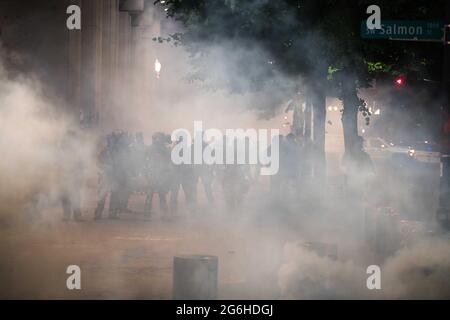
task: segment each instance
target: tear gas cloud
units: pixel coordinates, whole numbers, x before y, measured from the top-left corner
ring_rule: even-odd
[[[0,144],[2,155],[0,162],[0,190],[1,214],[5,215],[20,212],[26,205],[35,200],[43,190],[49,195],[53,194],[58,183],[58,176],[65,167],[56,164],[61,163],[61,155],[58,148],[61,139],[70,128],[76,129],[74,123],[61,111],[64,101],[55,97],[50,97],[45,91],[45,87],[41,85],[38,78],[31,75],[21,75],[12,79],[8,75],[1,62],[0,67],[0,113],[1,117]],[[76,147],[86,160],[88,166],[91,159],[91,144],[80,142]]]
[[[95,194],[98,144],[110,130],[120,129],[144,133],[148,145],[153,133],[161,131],[169,133],[178,128],[193,129],[194,120],[203,121],[205,128],[231,129],[238,128],[270,129],[280,127],[286,101],[303,91],[303,80],[274,69],[268,75],[267,68],[274,62],[270,54],[256,44],[244,44],[228,39],[214,44],[204,43],[206,55],[201,57],[190,56],[182,47],[154,43],[153,55],[137,55],[136,68],[130,70],[130,81],[135,85],[129,99],[124,99],[124,87],[115,83],[110,105],[105,108],[98,130],[82,131],[65,111],[67,102],[56,94],[49,94],[38,75],[28,72],[11,78],[0,63],[0,199],[0,217],[18,217],[39,211],[46,213],[44,219],[57,220],[61,215],[57,194],[62,182],[59,176],[74,174],[69,169],[71,160],[62,156],[60,146],[62,139],[69,130],[77,130],[76,150],[84,165],[84,205],[88,202],[90,194]],[[315,183],[313,179],[305,178],[296,194],[284,193],[282,201],[269,195],[268,180],[256,179],[243,205],[234,215],[219,201],[212,205],[206,205],[204,199],[200,199],[199,221],[181,223],[182,235],[197,232],[215,239],[209,243],[195,241],[176,246],[173,253],[177,255],[177,250],[212,252],[221,254],[223,269],[233,277],[244,278],[249,297],[267,292],[270,297],[291,299],[342,298],[450,298],[450,240],[442,235],[417,234],[415,239],[398,247],[398,242],[384,244],[397,249],[382,260],[364,240],[364,217],[367,212],[391,199],[401,208],[411,212],[429,202],[430,197],[410,184],[405,188],[405,181],[389,177],[383,166],[375,169],[383,173],[379,178],[367,172],[361,172],[354,184],[371,187],[348,194],[343,191],[338,172],[328,172],[330,185],[325,188]],[[378,264],[382,271],[382,290],[368,290],[366,286],[366,267],[372,264]],[[332,243],[338,247],[337,259],[331,259],[301,245],[309,241]],[[144,52],[150,38],[158,35],[149,31],[138,38],[137,51]],[[107,281],[120,282],[119,288],[132,291],[121,279],[121,273],[111,272]],[[431,225],[435,208],[429,205],[422,214],[424,224]],[[155,59],[161,62],[160,76],[157,80],[154,68]],[[256,89],[253,79],[271,77]],[[314,37],[309,44],[311,53],[319,41]],[[221,190],[220,181],[212,184],[217,190]],[[173,24],[171,30],[183,30],[180,26]],[[126,297],[135,297],[135,292],[122,294]],[[438,183],[438,176],[433,177],[431,184]],[[407,218],[416,219],[419,215],[411,214]],[[79,225],[73,229],[79,231],[85,226]],[[240,69],[244,61],[246,72]],[[201,74],[205,79],[192,77]],[[312,155],[309,160],[312,164],[315,160]],[[362,196],[365,201],[355,201]],[[437,198],[435,191],[430,198]]]

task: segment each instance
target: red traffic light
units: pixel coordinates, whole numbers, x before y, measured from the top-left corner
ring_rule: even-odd
[[[400,87],[404,85],[405,84],[405,80],[404,77],[398,77],[396,78],[395,78],[394,82],[396,86]]]

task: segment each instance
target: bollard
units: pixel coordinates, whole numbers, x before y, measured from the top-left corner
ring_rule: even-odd
[[[181,255],[174,257],[173,266],[173,299],[178,300],[212,300],[217,298],[218,268],[218,257],[207,255]]]

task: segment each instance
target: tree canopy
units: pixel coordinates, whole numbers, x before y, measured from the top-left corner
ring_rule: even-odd
[[[180,22],[184,31],[157,39],[161,42],[170,41],[177,45],[182,45],[191,53],[196,79],[205,79],[210,76],[204,67],[203,60],[208,57],[210,48],[223,46],[231,53],[223,58],[236,67],[226,69],[232,80],[215,83],[236,92],[255,91],[268,87],[289,94],[296,94],[300,87],[311,86],[323,95],[336,95],[343,101],[344,108],[342,117],[346,150],[350,150],[357,140],[357,114],[360,110],[368,122],[370,114],[364,103],[358,96],[358,89],[371,86],[374,79],[401,74],[413,74],[417,78],[440,79],[438,66],[442,65],[442,50],[439,44],[433,43],[362,39],[361,34],[361,23],[368,18],[367,7],[373,3],[367,0],[254,0],[246,1],[224,0],[168,0],[154,2],[164,8],[168,17]],[[443,20],[443,0],[432,1],[418,0],[413,2],[406,0],[379,0],[376,4],[381,7],[381,20]],[[323,97],[318,104],[321,109],[326,108]],[[278,99],[290,99],[283,93]],[[319,110],[322,115],[321,121],[325,121],[323,110]],[[319,130],[324,131],[323,125]]]
[[[360,25],[368,16],[366,9],[372,2],[368,1],[334,0],[282,0],[274,1],[262,0],[244,1],[222,0],[215,1],[201,0],[168,0],[155,2],[166,9],[167,16],[181,23],[184,28],[183,32],[170,35],[166,40],[171,39],[176,44],[183,44],[192,55],[204,53],[209,46],[226,44],[249,50],[257,48],[264,51],[266,55],[259,57],[254,57],[261,75],[252,79],[257,90],[262,83],[270,80],[274,72],[281,72],[292,77],[301,76],[315,80],[340,70],[357,76],[359,87],[366,87],[375,76],[383,73],[396,74],[415,71],[425,74],[432,72],[438,63],[432,64],[436,57],[436,44],[382,40],[369,40],[360,38]],[[391,1],[383,0],[376,3],[381,7],[382,19],[413,20],[442,18],[442,1],[415,1],[413,5],[407,0]],[[255,65],[248,64],[248,57],[244,56],[234,61],[240,68],[243,76]],[[269,59],[263,62],[257,59],[262,57]]]

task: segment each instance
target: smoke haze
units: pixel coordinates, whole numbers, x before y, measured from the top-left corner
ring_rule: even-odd
[[[86,289],[87,298],[170,298],[172,256],[183,253],[205,253],[218,255],[221,274],[219,280],[222,296],[228,298],[333,299],[450,299],[450,245],[448,237],[427,232],[433,222],[434,208],[424,208],[423,231],[414,233],[412,241],[386,240],[384,246],[393,250],[383,256],[365,240],[364,216],[384,205],[386,199],[398,199],[399,207],[407,208],[403,217],[415,220],[417,216],[409,212],[430,200],[411,185],[406,186],[403,181],[392,179],[385,188],[379,181],[390,176],[382,165],[376,169],[383,174],[378,180],[368,173],[362,172],[355,184],[374,186],[369,190],[356,189],[354,194],[346,194],[339,179],[333,180],[341,172],[330,172],[329,186],[325,188],[306,178],[297,194],[286,194],[283,202],[272,201],[268,179],[256,179],[241,208],[232,212],[224,206],[222,186],[217,179],[213,184],[216,203],[208,205],[199,185],[199,214],[193,218],[187,214],[172,224],[151,221],[147,224],[136,214],[113,225],[108,222],[103,225],[88,221],[78,225],[64,225],[58,195],[64,177],[71,174],[68,156],[61,153],[61,140],[71,130],[77,131],[76,152],[84,164],[82,197],[83,215],[90,221],[96,200],[97,176],[96,168],[97,154],[106,134],[118,129],[144,133],[146,144],[150,144],[152,134],[161,131],[169,133],[178,128],[193,130],[193,120],[203,121],[205,128],[248,128],[283,129],[285,103],[303,92],[303,80],[279,71],[267,74],[267,65],[274,63],[266,50],[253,44],[244,45],[231,41],[209,45],[205,43],[205,57],[193,57],[181,47],[152,43],[152,51],[146,51],[152,38],[160,35],[151,31],[140,34],[136,50],[147,54],[138,55],[137,68],[130,71],[131,94],[129,99],[125,99],[126,84],[113,83],[115,89],[110,98],[111,104],[102,110],[99,129],[82,130],[67,113],[67,100],[49,91],[37,73],[29,72],[11,77],[0,62],[0,218],[6,231],[2,236],[0,270],[5,271],[0,280],[7,281],[13,297],[64,298],[71,294],[39,279],[41,273],[63,273],[54,283],[64,283],[64,266],[77,262],[91,274],[89,282],[98,289]],[[311,241],[335,245],[338,249],[337,260],[326,257],[302,245]],[[370,290],[366,287],[367,267],[373,264],[380,265],[382,290]],[[142,195],[135,195],[129,205],[135,211],[142,211]],[[154,68],[155,58],[162,63],[161,77],[157,80]],[[255,87],[254,78],[271,77],[260,87]],[[391,229],[385,224],[379,229],[389,235]],[[34,224],[29,217],[39,216],[43,219]],[[432,183],[438,183],[438,175],[434,170]],[[172,25],[169,30],[183,30],[177,25]],[[16,266],[18,271],[14,277],[11,269]],[[311,46],[315,46],[318,39],[311,39]],[[340,167],[340,160],[330,166]],[[9,53],[19,59],[20,53]]]

